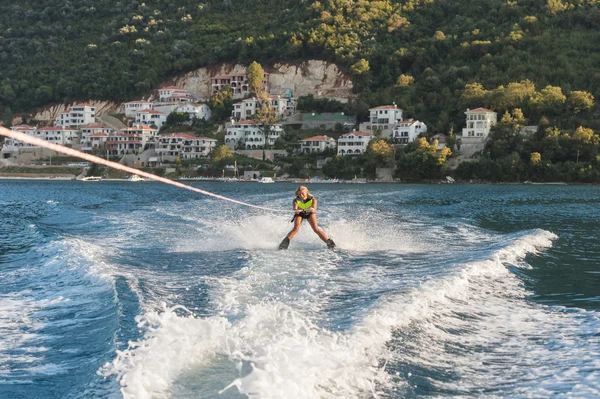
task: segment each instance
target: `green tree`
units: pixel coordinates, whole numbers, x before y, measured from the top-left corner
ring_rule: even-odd
[[[593,130],[588,128],[584,128],[580,125],[575,131],[572,136],[574,140],[579,141],[585,144],[598,144],[599,136],[595,134]]]
[[[398,77],[396,84],[396,87],[407,87],[413,84],[414,80],[413,76],[402,74]]]
[[[263,82],[265,75],[263,67],[257,62],[253,61],[247,68],[246,73],[250,90],[250,91],[254,93],[258,96],[264,91]]]
[[[562,107],[566,100],[566,97],[563,93],[561,88],[556,86],[552,86],[548,85],[538,93],[532,94],[530,101],[531,105],[536,109],[542,112],[546,112],[555,115],[561,112]]]
[[[481,83],[476,82],[465,85],[464,89],[460,97],[459,101],[461,105],[461,108],[472,108],[481,106],[487,102],[487,97],[491,94],[487,89],[486,91]]]
[[[222,121],[231,117],[231,115],[233,108],[233,93],[231,88],[228,84],[212,96],[209,101],[209,106],[211,109],[211,119],[214,121]]]
[[[212,153],[212,158],[215,162],[220,163],[227,160],[232,159],[234,156],[234,152],[228,146],[224,145],[219,145]]]
[[[264,92],[262,92],[260,100],[260,107],[258,110],[256,117],[260,123],[262,132],[264,136],[265,142],[263,149],[270,147],[270,137],[272,133],[273,127],[279,120],[279,116],[276,109],[274,105],[271,104],[269,96]]]
[[[376,138],[372,139],[367,148],[365,155],[366,159],[378,167],[390,167],[394,165],[395,161],[395,154],[396,150],[394,146],[386,141],[385,139]]]
[[[365,74],[370,71],[370,67],[369,63],[366,59],[362,58],[360,60],[355,63],[351,66],[351,70],[354,75],[361,75]]]
[[[405,148],[406,153],[398,163],[398,167],[396,173],[397,177],[407,181],[421,181],[427,179],[440,179],[446,166],[446,158],[451,153],[449,148],[445,146],[445,151],[438,153],[438,142],[435,141],[431,144],[428,143],[426,138],[422,137]]]
[[[569,94],[567,101],[570,108],[575,114],[582,112],[588,111],[592,109],[594,105],[594,97],[591,93],[584,91],[574,91]]]

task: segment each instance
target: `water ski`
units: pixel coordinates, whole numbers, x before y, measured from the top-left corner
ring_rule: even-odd
[[[281,250],[287,250],[289,246],[290,242],[290,239],[287,237],[285,237],[279,245],[278,249]]]
[[[289,246],[291,240],[287,237],[285,237],[279,245],[278,249],[281,250],[287,250]],[[332,239],[329,239],[326,241],[327,247],[330,251],[331,250],[335,249],[336,245]]]

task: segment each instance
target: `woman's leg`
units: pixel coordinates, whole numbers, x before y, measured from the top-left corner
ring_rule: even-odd
[[[299,230],[303,220],[303,218],[299,216],[296,216],[294,219],[294,226],[292,230],[288,233],[287,237],[289,240],[293,239],[293,238]]]
[[[318,227],[316,218],[316,214],[312,213],[307,219],[309,224],[312,228],[315,233],[325,242],[327,242],[329,238],[328,237],[326,233],[321,229]]]

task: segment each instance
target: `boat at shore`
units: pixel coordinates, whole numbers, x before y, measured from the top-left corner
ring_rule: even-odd
[[[266,184],[271,183],[275,183],[275,181],[270,177],[263,177],[256,182]]]
[[[138,175],[131,175],[133,176],[129,177],[128,181],[133,182],[143,182],[148,181],[148,179],[140,176]]]
[[[102,181],[102,177],[100,176],[88,176],[81,179],[82,181],[91,182],[95,182]]]

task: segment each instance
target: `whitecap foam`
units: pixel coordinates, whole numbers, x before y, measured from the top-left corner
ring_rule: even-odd
[[[221,381],[234,380],[222,390],[235,387],[241,392],[252,396],[310,398],[323,396],[330,397],[355,397],[360,394],[376,392],[380,370],[377,359],[369,359],[361,349],[356,347],[341,334],[333,333],[318,327],[307,318],[285,305],[274,303],[249,306],[243,319],[231,325],[222,316],[199,319],[189,316],[178,316],[173,309],[166,309],[161,313],[150,312],[140,319],[140,327],[149,322],[153,326],[148,328],[143,341],[130,343],[129,350],[117,353],[117,359],[103,367],[101,374],[107,376],[115,374],[120,381],[124,398],[145,398],[166,396],[173,382],[185,372],[191,369],[200,374],[203,367],[210,367],[218,356],[226,356],[241,371],[242,362],[252,363],[252,372],[237,379],[233,374],[221,375]]]
[[[454,310],[453,304],[492,303],[499,289],[503,292],[497,306],[487,310],[501,310],[507,299],[514,298],[518,302],[525,294],[520,281],[506,268],[506,264],[520,263],[525,255],[546,249],[557,236],[545,231],[538,231],[517,239],[485,260],[461,265],[454,274],[427,282],[406,292],[385,296],[349,331],[332,331],[314,322],[319,315],[292,302],[286,303],[279,298],[260,297],[270,290],[263,287],[271,277],[277,282],[278,277],[267,269],[258,271],[251,267],[241,271],[232,279],[218,279],[213,296],[214,301],[222,300],[223,315],[237,315],[232,321],[219,316],[200,319],[192,316],[178,316],[174,309],[165,308],[162,312],[150,312],[139,320],[149,326],[142,341],[131,343],[129,349],[118,353],[116,359],[101,370],[103,376],[116,375],[121,384],[124,398],[141,398],[165,395],[174,383],[191,370],[199,375],[223,356],[237,366],[238,377],[231,370],[219,376],[225,389],[235,388],[242,393],[256,398],[284,397],[309,398],[323,397],[336,398],[374,396],[392,388],[407,387],[410,381],[399,377],[394,379],[385,371],[385,363],[400,360],[399,355],[385,345],[394,340],[394,332],[407,328],[414,323],[424,323],[428,329],[442,335],[444,331],[428,321]],[[490,342],[493,337],[483,336],[479,343]],[[314,299],[326,301],[328,295],[316,295]],[[243,364],[252,365],[250,370],[244,369]]]
[[[3,279],[14,286],[43,286],[44,290],[28,289],[0,295],[0,339],[0,369],[0,373],[18,372],[25,375],[47,375],[64,374],[73,364],[48,363],[48,353],[55,353],[54,341],[62,337],[69,328],[77,326],[77,321],[70,316],[74,309],[83,309],[89,311],[97,306],[98,295],[112,291],[112,280],[109,273],[98,263],[94,262],[101,252],[102,248],[74,239],[66,239],[48,244],[36,249],[44,263],[36,267],[16,268],[4,274]]]

